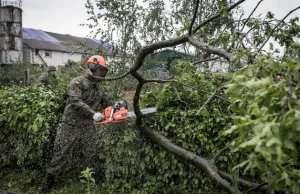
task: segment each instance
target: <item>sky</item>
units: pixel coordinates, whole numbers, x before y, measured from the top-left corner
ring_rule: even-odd
[[[86,0],[23,0],[22,4],[23,14],[23,27],[36,29],[40,29],[44,31],[48,31],[63,34],[68,34],[81,37],[86,37],[90,31],[87,27],[79,26],[79,24],[86,23],[88,16],[86,12],[85,4]],[[261,4],[255,15],[262,13],[267,13],[267,11],[270,11],[280,18],[282,18],[291,10],[299,6],[300,6],[300,0],[264,0]],[[246,16],[250,14],[253,9],[260,0],[246,0],[242,5]],[[291,16],[298,15],[300,18],[300,9]]]

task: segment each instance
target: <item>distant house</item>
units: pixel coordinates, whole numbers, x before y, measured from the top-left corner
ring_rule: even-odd
[[[155,77],[161,79],[167,79],[169,76],[170,72],[172,68],[172,63],[177,60],[181,59],[190,60],[194,58],[194,56],[189,54],[174,50],[168,49],[164,49],[166,50],[159,51],[152,54],[148,55],[145,61],[145,69],[146,77]]]
[[[168,71],[170,70],[172,62],[179,59],[191,59],[195,56],[189,54],[174,50],[169,49],[165,49],[165,50],[154,53],[148,56],[146,60],[146,69],[148,70],[152,70],[156,69],[159,70],[164,69]]]
[[[45,65],[63,66],[70,60],[76,62],[78,62],[88,56],[95,54],[95,50],[100,49],[105,50],[104,58],[109,62],[113,56],[113,50],[111,46],[107,43],[102,44],[99,40],[78,37],[66,34],[61,34],[50,32],[46,32],[41,30],[26,28],[22,28],[23,36],[23,62],[32,64]]]

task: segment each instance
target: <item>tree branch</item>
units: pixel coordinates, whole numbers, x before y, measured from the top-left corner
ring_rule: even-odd
[[[195,22],[199,6],[199,0],[197,0],[196,3],[196,8],[195,8],[193,17],[191,23],[189,27],[189,33],[188,31],[189,36],[193,34],[193,33],[192,29]],[[201,0],[201,4],[202,4],[202,0]]]
[[[218,151],[212,160],[212,161],[215,165],[217,162],[217,161],[221,155],[225,152],[230,150],[230,147],[224,147],[224,148]]]
[[[228,60],[229,61],[230,61],[232,56],[231,53],[230,53],[223,49],[216,48],[206,45],[203,43],[199,41],[198,41],[191,36],[190,37],[189,35],[188,40],[192,45],[201,50],[207,52],[212,53],[219,56],[224,58]]]
[[[234,56],[229,52],[226,51],[226,50],[219,48],[217,48],[206,45],[203,43],[199,41],[198,41],[191,36],[189,36],[188,39],[191,44],[197,48],[203,51],[217,55],[226,59],[230,62],[233,60],[234,60]],[[246,63],[244,61],[240,60],[239,61],[239,62],[242,67],[246,66]]]
[[[235,189],[231,186],[231,184],[222,178],[217,172],[217,171],[216,167],[211,165],[207,159],[198,156],[174,144],[168,139],[155,130],[147,127],[138,126],[139,129],[144,132],[151,137],[151,139],[157,143],[164,148],[164,149],[187,162],[199,168],[205,172],[215,183],[228,191],[229,193],[236,194],[236,193]],[[242,193],[239,190],[238,193]]]
[[[195,87],[185,84],[184,84],[180,82],[176,82],[179,84],[183,86],[185,86],[189,88],[191,88],[198,91],[208,94],[212,94],[212,93],[205,91]],[[217,97],[225,101],[230,103],[231,102],[227,99],[221,96],[217,95],[214,95]]]
[[[163,80],[157,79],[153,79],[151,80],[145,80],[144,83],[154,83],[152,82],[161,83],[165,83],[173,81],[171,80]]]
[[[120,76],[112,78],[102,78],[101,80],[109,81],[121,79],[132,73],[136,72],[142,65],[147,55],[158,49],[175,46],[186,42],[188,41],[188,37],[187,35],[183,35],[183,36],[175,38],[168,40],[156,42],[152,44],[142,47],[137,56],[134,64],[130,69],[129,71]]]
[[[222,15],[219,13],[217,14],[213,16],[212,16],[204,21],[200,24],[194,28],[193,33],[195,33],[202,27],[214,20],[220,17]],[[227,8],[226,11],[228,12],[235,8],[246,0],[239,0],[239,1]]]
[[[263,0],[260,0],[257,4],[256,6],[248,17],[243,25],[241,31],[240,29],[241,33],[244,29],[244,28],[249,20],[253,14],[257,9]]]
[[[266,182],[264,182],[262,183],[247,190],[247,192],[253,191],[258,189],[262,187],[263,186],[268,185],[268,183]]]
[[[193,65],[196,65],[200,63],[212,61],[219,59],[221,58],[219,57],[214,57],[216,58],[207,59],[199,61],[193,63]]]
[[[290,11],[282,20],[277,23],[277,24],[272,30],[270,34],[263,44],[261,46],[258,51],[258,53],[260,52],[265,45],[269,40],[270,38],[273,34],[279,25],[283,22],[284,22],[285,19],[291,14],[297,10],[300,9],[300,6]],[[256,53],[254,57],[257,55]]]
[[[210,101],[215,95],[218,90],[215,90],[211,95],[206,101],[200,108],[197,112],[199,112],[200,113],[203,109]]]
[[[257,188],[258,189],[261,191],[269,191],[269,187],[268,183],[267,185],[259,186],[261,185],[261,183],[257,183],[251,182],[247,180],[239,178],[238,181],[239,184],[246,188],[252,188],[260,186],[261,187]],[[221,170],[218,170],[218,174],[223,178],[229,181],[232,181],[233,179],[233,177],[229,174]],[[281,189],[277,192],[284,193],[290,191],[286,189]]]

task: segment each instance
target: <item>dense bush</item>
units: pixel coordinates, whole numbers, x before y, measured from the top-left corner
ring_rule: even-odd
[[[51,135],[55,133],[57,127],[62,113],[65,102],[64,96],[66,87],[62,85],[52,89],[46,88],[40,85],[31,85],[27,87],[22,87],[16,86],[2,90],[0,94],[1,101],[0,102],[0,124],[1,128],[0,135],[0,152],[2,153],[0,159],[0,168],[7,165],[12,166],[16,165],[21,166],[35,164],[41,165],[43,163],[42,159],[45,143],[48,143]]]

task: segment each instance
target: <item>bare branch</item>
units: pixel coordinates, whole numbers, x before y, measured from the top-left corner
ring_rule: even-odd
[[[214,57],[216,58],[207,59],[199,61],[193,63],[193,65],[198,65],[196,64],[207,62],[217,60],[221,58],[219,57]]]
[[[217,161],[221,155],[225,152],[230,150],[230,147],[226,147],[218,151],[212,160],[212,161],[215,165],[217,162]]]
[[[262,187],[263,186],[268,185],[268,183],[266,182],[264,182],[262,183],[247,190],[247,192],[253,191],[258,189]]]
[[[222,31],[218,37],[211,45],[213,45],[217,43],[220,39],[224,33],[227,29],[228,28],[228,24],[230,24],[234,23],[234,21],[228,20],[228,21],[225,26],[225,27]]]
[[[242,21],[242,18],[244,14],[244,10],[240,16],[239,21],[238,19],[238,24],[237,29],[239,29],[241,21]]]
[[[260,0],[257,4],[256,6],[248,17],[243,25],[241,31],[240,29],[241,33],[244,29],[247,23],[253,14],[257,9],[263,0]]]
[[[291,14],[297,10],[300,9],[300,6],[290,11],[282,20],[277,23],[277,24],[272,30],[270,34],[263,44],[261,46],[258,51],[259,52],[260,52],[267,42],[268,42],[270,38],[273,34],[279,25],[283,22],[284,22],[285,19]],[[257,54],[254,56],[255,57]]]
[[[176,82],[179,84],[183,86],[185,86],[189,88],[191,88],[198,91],[208,94],[212,94],[212,93],[205,91],[195,87],[185,84],[184,84],[180,82]],[[221,96],[217,95],[214,95],[217,97],[225,101],[230,103],[231,102],[227,99]]]
[[[222,15],[219,13],[217,14],[213,16],[212,16],[204,21],[196,27],[194,28],[193,33],[195,33],[202,27],[214,20],[220,17]],[[235,8],[246,0],[239,0],[239,1],[227,8],[226,11],[228,12]]]
[[[184,103],[186,105],[190,105],[188,103],[182,100],[176,88],[174,86],[174,89],[178,98],[180,102]]]
[[[193,32],[192,29],[195,22],[199,6],[199,0],[197,0],[196,3],[196,8],[195,8],[193,17],[191,23],[189,27],[189,31],[188,34],[191,35],[192,35]],[[201,6],[202,4],[202,0],[201,1]]]
[[[198,111],[199,112],[201,112],[203,109],[210,101],[215,95],[218,90],[215,90],[211,95],[206,101],[200,108]]]
[[[152,82],[161,83],[165,83],[173,81],[171,80],[163,80],[157,79],[153,79],[151,80],[145,80],[144,83],[154,83]]]

